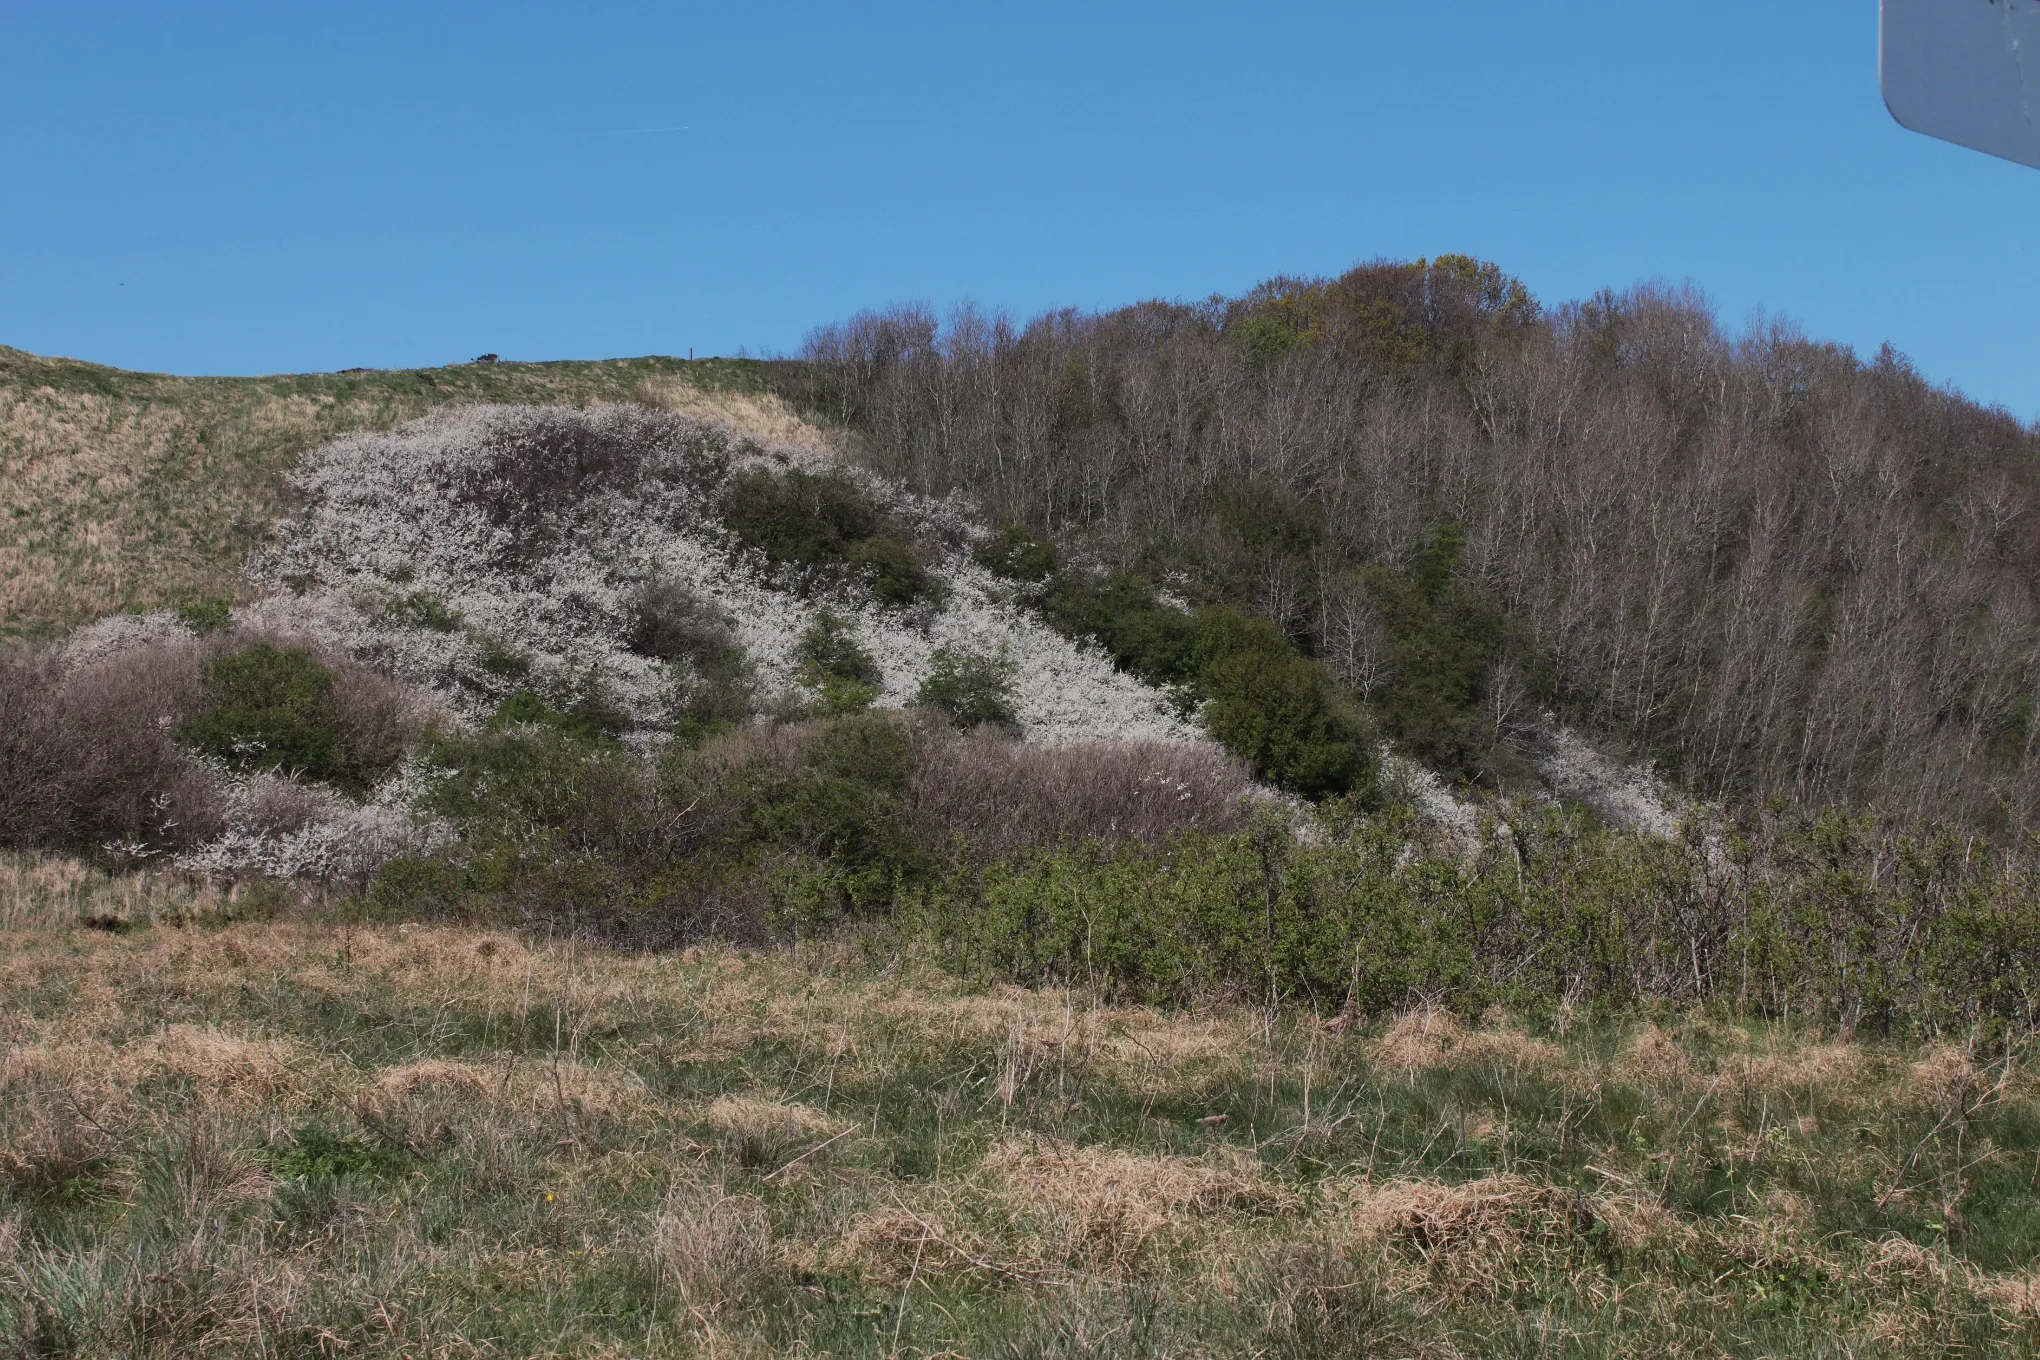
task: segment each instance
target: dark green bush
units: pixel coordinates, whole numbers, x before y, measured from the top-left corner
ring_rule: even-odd
[[[1056,576],[1043,596],[1041,608],[1045,618],[1065,635],[1096,640],[1120,667],[1154,684],[1166,686],[1184,684],[1194,680],[1196,628],[1190,614],[1163,603],[1142,579],[1118,572],[1100,584],[1070,572]]]
[[[628,728],[629,720],[596,687],[588,686],[564,708],[555,707],[534,692],[522,691],[503,701],[485,725],[488,730],[496,731],[523,726],[537,726],[553,729],[574,740],[585,743],[611,742]]]
[[[855,712],[868,707],[882,693],[882,673],[873,655],[859,644],[851,622],[828,610],[818,611],[798,642],[796,679],[817,693],[816,711],[824,716]]]
[[[1229,751],[1247,762],[1259,778],[1313,800],[1345,793],[1370,781],[1374,761],[1367,723],[1355,702],[1338,691],[1319,663],[1294,653],[1283,655],[1243,652],[1229,655],[1205,668],[1200,687],[1208,697],[1200,715],[1207,731]]]
[[[894,607],[903,607],[925,599],[938,599],[941,593],[941,586],[925,569],[906,546],[895,539],[882,535],[874,535],[852,545],[846,558],[852,570],[880,603]]]
[[[740,658],[732,623],[724,611],[679,582],[661,579],[646,583],[632,600],[625,632],[625,645],[634,653],[668,662],[684,662],[704,672],[727,669]]]
[[[434,632],[451,633],[459,630],[463,622],[462,616],[450,607],[440,595],[419,590],[394,599],[386,606],[385,615],[392,621],[426,628]]]
[[[1506,649],[1528,657],[1532,650],[1527,634],[1480,586],[1457,579],[1456,568],[1465,543],[1462,529],[1452,522],[1440,527],[1406,578],[1384,567],[1368,568],[1362,579],[1386,626],[1392,678],[1377,705],[1384,727],[1400,746],[1440,772],[1469,778],[1481,772],[1499,737],[1493,718],[1480,701],[1483,684]]]
[[[738,477],[731,488],[725,510],[725,522],[742,543],[761,552],[772,565],[792,565],[807,568],[844,563],[853,545],[879,532],[879,512],[861,487],[842,473],[815,474],[793,469],[780,474],[758,469]]]
[[[486,673],[503,680],[518,681],[528,677],[532,663],[529,655],[495,636],[476,632],[473,636],[480,651],[479,664]]]
[[[1303,842],[1278,826],[1227,836],[1188,833],[1161,849],[1132,842],[1070,846],[947,878],[906,895],[899,920],[907,933],[937,941],[955,967],[1027,982],[1067,980],[1120,985],[1139,997],[1184,1002],[1226,993],[1377,1013],[1435,999],[1471,1015],[1494,1003],[1544,1010],[1565,1002],[1615,1010],[1658,1001],[1717,1002],[1767,1015],[1916,1036],[1942,1029],[1996,1044],[2027,1034],[2040,1014],[2040,866],[2030,857],[1988,860],[1963,854],[1965,840],[1926,832],[1889,836],[1843,816],[1756,828],[1749,838],[1668,840],[1598,827],[1576,812],[1519,807],[1514,836],[1469,859],[1463,846],[1426,842],[1420,828],[1396,816],[1326,820],[1322,836]]]
[[[1009,728],[1018,724],[1013,699],[1015,665],[1003,650],[986,654],[944,645],[933,652],[929,674],[918,689],[916,703],[943,711],[957,727],[969,728],[987,724]]]
[[[283,650],[262,642],[242,651],[210,660],[204,667],[206,707],[186,718],[179,728],[179,739],[241,771],[278,770],[336,783],[353,782],[339,739],[339,719],[332,696],[337,674],[300,649]]]
[[[1057,578],[1043,598],[1043,613],[1063,633],[1099,640],[1121,666],[1153,684],[1173,687],[1188,705],[1202,702],[1205,726],[1230,751],[1250,763],[1259,777],[1314,799],[1345,792],[1369,782],[1373,765],[1371,733],[1358,704],[1340,690],[1322,664],[1303,655],[1272,621],[1225,606],[1208,606],[1191,612],[1169,607],[1137,578],[1117,574],[1101,584],[1065,576]]]
[[[1055,574],[1059,565],[1057,553],[1052,542],[1033,534],[1020,524],[1008,523],[1002,527],[998,535],[974,553],[974,559],[987,570],[1004,579],[1029,584],[1044,582]]]
[[[180,620],[194,632],[202,636],[225,629],[231,625],[231,599],[224,597],[212,597],[185,601],[178,605],[175,611]]]

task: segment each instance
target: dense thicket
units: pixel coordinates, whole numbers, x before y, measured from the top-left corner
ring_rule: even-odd
[[[1391,734],[1461,773],[1494,773],[1545,708],[1655,756],[1702,795],[1820,805],[1864,801],[1899,812],[2030,823],[2040,807],[2035,728],[2038,432],[1926,382],[1888,348],[1869,363],[1775,323],[1727,336],[1699,296],[1654,285],[1545,311],[1495,266],[1449,256],[1431,263],[1367,265],[1335,280],[1276,280],[1239,299],[1046,314],[1020,325],[965,309],[944,325],[922,308],[871,313],[817,332],[781,378],[788,392],[855,432],[873,464],[925,491],[968,490],[1002,515],[1206,602],[1240,603],[1270,617],[1370,702]]]

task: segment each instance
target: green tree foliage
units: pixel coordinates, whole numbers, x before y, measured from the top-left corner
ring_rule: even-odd
[[[940,584],[921,564],[906,545],[889,536],[872,535],[851,546],[846,559],[851,571],[880,603],[892,607],[904,607],[922,600],[938,599],[943,591]]]
[[[550,728],[575,741],[585,743],[614,742],[629,725],[628,718],[595,685],[587,685],[564,707],[555,707],[535,692],[521,691],[502,702],[485,726],[492,731],[531,726]]]
[[[1052,542],[1031,532],[1021,524],[1010,522],[1002,526],[997,536],[980,548],[974,556],[979,565],[1003,579],[1025,584],[1037,584],[1048,580],[1059,568],[1058,556]]]
[[[780,474],[757,469],[734,480],[724,512],[725,522],[740,541],[762,553],[770,563],[811,568],[844,562],[852,546],[878,532],[879,516],[868,495],[851,479],[839,473],[812,474],[795,469]]]
[[[1347,792],[1370,781],[1373,765],[1371,736],[1359,706],[1343,694],[1321,663],[1301,653],[1274,622],[1222,605],[1187,611],[1167,605],[1136,577],[1119,573],[1098,584],[1067,573],[1053,581],[1043,600],[1044,615],[1065,634],[1098,640],[1120,666],[1155,684],[1173,687],[1187,710],[1202,705],[1202,719],[1212,736],[1251,765],[1259,777],[1314,799]]]
[[[851,621],[829,610],[820,610],[803,632],[797,646],[796,680],[816,693],[816,713],[826,716],[856,712],[869,707],[882,691],[882,673],[874,656],[858,642]]]
[[[340,740],[340,723],[332,694],[338,676],[302,649],[285,650],[263,643],[209,661],[203,670],[207,705],[184,720],[178,731],[181,740],[241,771],[278,770],[359,790],[367,772],[352,768]]]
[[[1252,767],[1258,777],[1306,797],[1319,798],[1345,793],[1370,781],[1373,767],[1372,744],[1368,726],[1357,704],[1342,693],[1320,663],[1301,654],[1271,621],[1222,606],[1198,610],[1193,617],[1196,691],[1205,699],[1200,718],[1213,737]]]
[[[1364,585],[1385,621],[1393,676],[1377,706],[1385,729],[1405,749],[1440,771],[1465,777],[1477,774],[1498,738],[1493,719],[1480,704],[1482,683],[1505,648],[1528,652],[1528,639],[1484,589],[1460,579],[1456,571],[1465,543],[1462,527],[1447,521],[1423,549],[1408,577],[1378,565],[1363,573]]]
[[[882,532],[883,518],[863,488],[841,472],[815,474],[793,469],[780,474],[761,469],[741,475],[732,485],[724,511],[725,522],[742,543],[759,551],[773,566],[792,566],[811,571],[837,570],[865,586],[880,603],[897,608],[940,597],[940,583],[925,569],[907,545]]]
[[[978,652],[951,646],[938,647],[931,656],[930,672],[917,691],[916,703],[942,711],[957,727],[969,728],[987,724],[1013,728],[1018,721],[1014,705],[1014,664],[1003,649],[993,652]]]

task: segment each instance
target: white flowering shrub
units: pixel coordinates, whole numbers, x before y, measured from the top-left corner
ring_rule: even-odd
[[[560,699],[593,685],[629,718],[640,745],[659,739],[679,685],[697,677],[685,649],[645,646],[646,592],[683,590],[704,617],[724,619],[766,702],[801,698],[799,640],[821,608],[841,616],[879,667],[878,707],[912,704],[937,651],[1006,652],[1014,658],[1013,702],[1018,730],[1030,741],[1199,740],[1158,693],[1049,629],[1012,598],[1011,589],[969,558],[988,532],[962,501],[919,498],[811,448],[765,447],[705,420],[629,408],[478,407],[429,417],[394,432],[345,438],[311,455],[293,478],[309,504],[250,569],[258,601],[235,612],[240,627],[314,637],[436,694],[470,723],[522,688]],[[897,531],[911,538],[942,587],[940,608],[885,608],[854,584],[814,579],[744,548],[722,521],[722,501],[735,477],[789,468],[854,478]],[[456,632],[424,624],[390,602],[426,597],[463,622]],[[506,673],[505,654],[523,658],[517,673]]]

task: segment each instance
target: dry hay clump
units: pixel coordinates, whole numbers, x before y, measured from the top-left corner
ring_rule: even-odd
[[[1948,1045],[1940,1045],[1931,1049],[1918,1061],[1910,1065],[1907,1074],[1908,1093],[1934,1111],[1944,1115],[1962,1110],[1983,1092],[1983,1075],[1969,1050]]]
[[[672,1187],[652,1229],[651,1255],[662,1284],[676,1289],[688,1307],[711,1316],[741,1303],[753,1283],[772,1268],[780,1257],[762,1201],[750,1195],[727,1193],[718,1186],[683,1182]]]
[[[1370,1054],[1377,1064],[1402,1070],[1409,1077],[1435,1068],[1490,1063],[1523,1070],[1557,1070],[1567,1062],[1563,1050],[1554,1044],[1507,1028],[1467,1029],[1447,1012],[1427,1007],[1400,1015],[1374,1044]]]
[[[1355,1190],[1350,1218],[1356,1237],[1413,1253],[1423,1264],[1429,1284],[1452,1291],[1501,1294],[1518,1262],[1538,1246],[1563,1241],[1590,1230],[1596,1218],[1584,1198],[1513,1174],[1454,1184],[1409,1177]]]
[[[1042,1239],[1042,1254],[1100,1269],[1128,1265],[1162,1235],[1187,1231],[1198,1218],[1232,1214],[1268,1213],[1292,1204],[1294,1197],[1267,1179],[1256,1161],[1229,1147],[1201,1159],[1140,1153],[1105,1147],[1080,1148],[1047,1139],[1010,1140],[994,1147],[981,1162],[981,1173],[991,1182],[994,1197],[1018,1218],[1032,1223]]]
[[[824,1257],[827,1267],[852,1273],[877,1286],[894,1288],[913,1278],[969,1272],[1024,1278],[1041,1276],[1039,1268],[1029,1264],[1003,1265],[987,1261],[980,1241],[933,1213],[918,1213],[903,1206],[875,1210],[859,1215]]]
[[[642,1080],[632,1073],[593,1066],[563,1058],[556,1062],[542,1057],[526,1060],[512,1055],[498,1068],[449,1060],[428,1059],[380,1072],[359,1095],[366,1108],[377,1109],[384,1099],[482,1101],[508,1111],[532,1114],[563,1109],[574,1114],[619,1119],[645,1111],[653,1101]]]
[[[1970,1292],[1994,1307],[2027,1320],[2040,1319],[2040,1272],[2029,1271],[2006,1275],[1975,1273],[1968,1281]]]
[[[285,1039],[249,1039],[213,1027],[173,1024],[160,1033],[116,1044],[91,1036],[15,1045],[0,1063],[0,1092],[42,1086],[61,1088],[70,1100],[97,1102],[118,1099],[148,1082],[166,1080],[188,1083],[202,1101],[263,1101],[294,1109],[331,1083],[325,1065]]]
[[[1844,1040],[1810,1045],[1793,1051],[1731,1054],[1720,1063],[1724,1079],[1744,1087],[1769,1092],[1805,1090],[1833,1099],[1845,1096],[1858,1087],[1868,1072],[1869,1064],[1862,1047]]]
[[[854,1126],[807,1105],[779,1102],[751,1096],[724,1096],[712,1102],[702,1114],[703,1122],[734,1147],[742,1160],[754,1163],[780,1160],[807,1150],[812,1145],[845,1135]]]
[[[1696,1068],[1678,1036],[1653,1025],[1647,1025],[1632,1038],[1625,1051],[1615,1064],[1615,1071],[1621,1078],[1643,1086],[1684,1086],[1696,1077]]]

